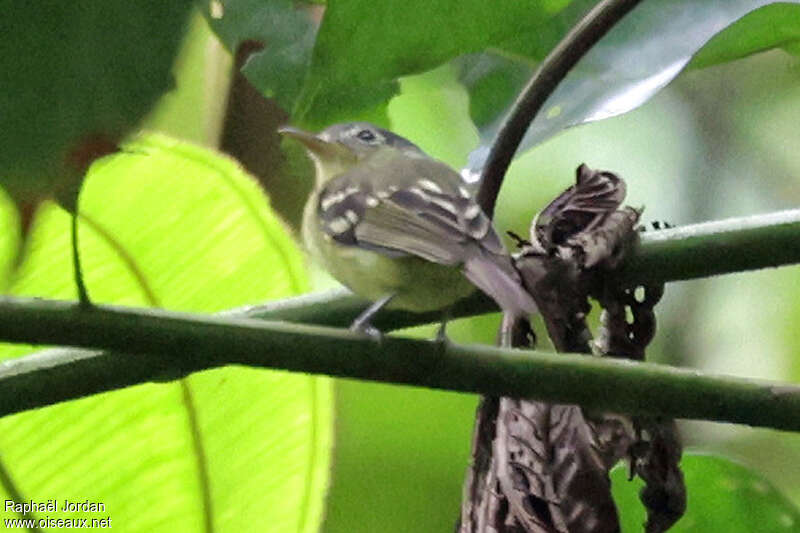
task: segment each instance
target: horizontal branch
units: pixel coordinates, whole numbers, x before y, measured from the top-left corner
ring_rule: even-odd
[[[800,263],[800,208],[761,215],[728,219],[678,227],[643,234],[641,246],[629,256],[624,267],[617,272],[617,278],[628,284],[647,282],[676,281],[708,277],[717,275]]]
[[[14,342],[42,342],[111,350],[107,352],[52,350],[0,363],[0,416],[146,381],[175,378],[199,370],[229,364],[239,364],[485,394],[519,396],[560,403],[577,403],[593,408],[621,412],[734,422],[800,431],[800,387],[703,374],[699,372],[651,364],[567,354],[555,354],[389,337],[379,342],[340,329],[248,319],[107,306],[85,309],[71,302],[8,298],[0,300],[1,337]]]
[[[178,314],[155,310],[106,307],[82,309],[70,303],[20,299],[0,299],[0,340],[41,344],[70,345],[99,350],[123,350],[141,355],[74,349],[53,349],[0,363],[0,416],[7,414],[149,381],[174,379],[194,371],[229,364],[242,364],[465,391],[528,396],[552,401],[581,402],[601,408],[746,423],[788,429],[799,429],[790,407],[797,409],[797,389],[711,377],[676,369],[530,352],[510,354],[496,348],[449,345],[446,350],[427,342],[387,338],[380,348],[345,331],[305,325],[250,320],[254,318],[345,326],[362,310],[366,302],[344,291],[330,291],[234,310],[215,316]],[[800,209],[773,214],[696,225],[643,234],[640,247],[634,250],[619,276],[630,284],[649,280],[670,281],[800,262]],[[439,320],[439,313],[418,314],[388,310],[375,323],[384,331]],[[495,310],[493,302],[477,294],[459,303],[453,316],[468,316]],[[664,380],[657,395],[646,393],[652,380]],[[765,407],[758,403],[766,396],[784,399]],[[681,391],[687,383],[705,383],[691,392]],[[748,391],[737,401],[733,390]],[[708,397],[695,403],[698,391]],[[727,400],[710,401],[718,393]],[[643,373],[651,377],[637,383]]]
[[[729,219],[648,232],[641,235],[640,245],[631,252],[616,277],[623,283],[631,286],[638,283],[679,281],[750,270],[800,263],[800,209],[761,215]],[[308,323],[338,327],[347,326],[367,305],[365,301],[344,290],[336,290],[323,293],[311,294],[233,311],[250,317]],[[385,331],[438,321],[442,315],[438,312],[418,314],[394,310],[381,311],[374,323],[380,330]],[[455,318],[472,316],[498,310],[493,301],[479,292],[457,304],[450,315]]]

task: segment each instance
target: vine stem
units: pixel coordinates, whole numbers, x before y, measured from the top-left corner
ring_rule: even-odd
[[[487,215],[492,219],[496,202],[505,174],[516,151],[526,132],[546,101],[579,60],[631,10],[642,0],[603,0],[588,12],[562,39],[544,59],[523,89],[500,128],[492,144],[491,150],[481,173],[480,187],[477,196],[477,201]]]

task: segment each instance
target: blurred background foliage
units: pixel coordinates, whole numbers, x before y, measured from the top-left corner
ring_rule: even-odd
[[[230,202],[209,176],[202,185],[181,185],[181,175],[229,175],[230,160],[160,136],[142,141],[110,163],[98,162],[82,198],[81,210],[118,225],[113,234],[138,262],[152,267],[159,297],[154,302],[106,248],[87,238],[89,287],[99,300],[210,311],[336,285],[311,264],[306,270],[288,236],[297,236],[299,214],[310,185],[311,168],[298,146],[280,144],[275,128],[289,121],[312,127],[336,120],[371,119],[413,140],[432,155],[460,169],[482,139],[476,123],[487,124],[503,109],[532,66],[592,2],[555,0],[491,7],[476,0],[457,12],[438,2],[421,1],[398,10],[396,3],[332,2],[328,7],[279,1],[203,2],[191,18],[174,68],[175,84],[136,129],[159,132],[232,155],[261,183],[271,202],[251,191],[248,176],[232,178],[248,192],[248,203]],[[326,474],[319,474],[309,501],[298,502],[277,526],[255,497],[268,486],[276,508],[297,487],[299,471],[330,471],[323,532],[451,531],[459,509],[477,396],[341,380],[282,382],[285,377],[258,378],[231,368],[189,378],[198,395],[208,394],[204,431],[234,433],[240,441],[216,440],[217,477],[211,483],[217,530],[247,530],[234,519],[233,487],[246,478],[251,529],[264,531],[314,530],[320,520]],[[800,151],[796,149],[800,109],[800,61],[797,57],[800,20],[797,7],[781,4],[753,14],[753,24],[738,24],[716,38],[670,86],[633,112],[569,130],[518,156],[507,177],[497,206],[497,227],[525,234],[533,214],[572,182],[579,163],[620,173],[628,182],[628,204],[646,207],[644,219],[682,224],[796,207],[800,201]],[[659,332],[648,354],[650,360],[749,377],[799,382],[800,266],[669,285],[658,310]],[[800,504],[800,436],[724,424],[685,422],[680,425],[688,448],[731,457],[752,470],[689,459],[690,515],[681,526],[687,531],[723,530],[696,519],[707,515],[724,487],[744,487],[740,502],[762,499],[778,506],[768,514],[786,532],[798,527],[796,506]],[[154,454],[160,427],[179,433],[169,441],[172,455],[192,455],[192,442],[174,428],[187,409],[170,384],[150,385],[3,419],[0,458],[29,498],[48,483],[33,474],[50,454],[93,441],[78,431],[50,444],[28,438],[35,428],[58,419],[76,420],[102,404],[109,419],[124,405],[149,397],[122,427],[136,437],[120,443],[154,479],[175,474],[158,468],[168,462],[189,479],[188,466]],[[0,217],[0,260],[7,293],[71,297],[65,213],[47,203],[38,210],[27,246],[19,257],[18,218],[12,201],[4,197]],[[491,315],[455,322],[447,331],[458,342],[493,342],[499,316]],[[487,47],[504,50],[493,74],[477,86],[463,76],[468,56]],[[200,507],[182,506],[179,511],[165,507],[157,526],[199,531]],[[422,19],[445,21],[436,31],[458,35],[460,43],[433,42],[426,24],[414,35],[399,30]],[[136,167],[136,153],[151,150],[184,161],[173,166]],[[748,516],[719,514],[727,531],[752,531]],[[205,497],[193,480],[157,492],[166,502],[171,491],[188,491],[190,500]],[[273,218],[270,206],[281,219],[252,230],[238,227],[251,216]],[[134,521],[135,508],[123,530],[150,530],[154,523]],[[179,224],[193,201],[209,209]],[[510,24],[517,39],[483,30]],[[292,428],[290,439],[267,438],[276,428]],[[112,164],[127,169],[129,186],[107,167]],[[31,351],[32,347],[7,347],[3,359]],[[230,465],[225,456],[242,452],[249,462]],[[366,11],[378,23],[356,30]],[[430,337],[434,328],[416,328],[407,334]],[[164,259],[157,261],[155,243],[163,241]],[[167,412],[152,427],[151,412]],[[78,469],[58,479],[66,487]],[[103,454],[83,464],[94,470]],[[83,432],[102,422],[87,418]],[[780,44],[783,49],[748,55]],[[239,380],[243,387],[219,392]],[[689,1],[673,3],[691,10]]]

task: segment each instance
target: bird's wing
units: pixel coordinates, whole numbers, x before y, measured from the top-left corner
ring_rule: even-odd
[[[372,164],[368,161],[333,179],[324,187],[319,196],[318,215],[322,230],[341,244],[364,247],[392,256],[406,254],[418,256],[433,262],[449,265],[461,264],[464,260],[467,246],[477,243],[485,250],[497,254],[504,254],[504,248],[489,219],[475,202],[458,174],[443,164],[433,160],[388,154]],[[374,173],[379,171],[384,174],[376,180]]]
[[[322,231],[341,244],[361,247],[391,256],[411,255],[444,265],[461,266],[466,277],[495,300],[504,309],[516,314],[531,313],[537,309],[534,301],[521,285],[521,280],[490,221],[475,201],[458,174],[443,164],[427,158],[415,158],[388,152],[377,155],[378,161],[369,160],[330,181],[321,192],[318,207],[318,218]],[[383,172],[379,179],[374,175],[378,171]]]

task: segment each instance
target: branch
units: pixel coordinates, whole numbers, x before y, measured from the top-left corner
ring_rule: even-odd
[[[577,355],[554,354],[388,337],[379,343],[344,330],[306,325],[100,305],[86,310],[76,303],[31,299],[6,298],[0,302],[0,321],[3,325],[2,338],[16,342],[42,342],[126,352],[130,355],[101,352],[88,353],[63,350],[49,351],[0,363],[0,416],[153,379],[172,379],[190,372],[230,364],[239,364],[485,394],[517,396],[559,403],[576,403],[592,408],[630,413],[734,422],[800,431],[800,387],[703,374],[695,371],[650,364]]]
[[[174,379],[191,372],[228,364],[241,364],[498,395],[518,395],[552,402],[575,403],[633,413],[722,420],[787,429],[800,429],[800,398],[796,387],[760,384],[736,379],[707,376],[690,371],[577,356],[566,357],[485,347],[447,345],[388,337],[380,346],[341,330],[308,325],[252,320],[260,318],[300,321],[339,326],[348,324],[363,308],[363,301],[340,290],[240,309],[216,316],[173,313],[158,310],[105,307],[83,309],[72,303],[6,298],[0,300],[0,339],[15,342],[77,346],[113,352],[54,349],[0,363],[0,416],[149,381]],[[620,275],[633,284],[646,279],[673,280],[800,262],[800,209],[772,214],[708,223],[645,234]],[[385,330],[437,320],[440,316],[393,311],[381,315],[378,325]],[[487,298],[475,296],[457,306],[457,316],[469,316],[494,309]]]
[[[800,208],[768,214],[722,220],[643,233],[638,248],[631,251],[625,263],[617,273],[616,278],[628,286],[644,283],[656,283],[692,279],[756,269],[800,263]],[[346,328],[368,303],[345,290],[334,290],[323,293],[310,294],[267,304],[238,309],[233,313],[250,317],[308,323]],[[375,318],[374,325],[384,332],[439,321],[442,313],[436,312],[418,314],[395,310],[384,310]],[[453,319],[497,311],[496,303],[481,293],[476,293],[456,304],[452,312]]]
[[[586,53],[620,20],[641,1],[639,0],[603,0],[592,9],[571,29],[542,62],[520,94],[499,130],[481,174],[480,188],[477,195],[477,201],[487,215],[492,218],[497,197],[507,169],[528,128],[546,101],[569,72]]]
[[[714,221],[643,234],[641,245],[635,253],[630,254],[622,268],[615,273],[617,278],[630,284],[686,280],[736,272],[781,266],[800,262],[800,208],[767,214]]]

